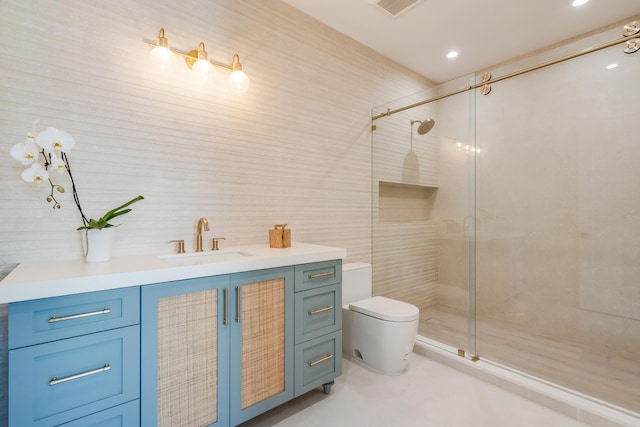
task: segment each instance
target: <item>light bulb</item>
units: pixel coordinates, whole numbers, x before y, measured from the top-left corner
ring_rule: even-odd
[[[231,66],[233,71],[228,77],[228,81],[234,91],[241,94],[247,92],[250,85],[250,81],[248,77],[242,70],[242,66],[240,62],[238,54],[234,54],[232,60]]]
[[[248,90],[250,85],[250,81],[247,75],[241,70],[236,70],[238,71],[234,71],[229,75],[228,80],[234,91],[238,93],[246,93]]]
[[[206,52],[204,43],[200,42],[197,49],[196,53],[197,57],[197,61],[191,66],[192,71],[192,75],[196,77],[198,80],[205,81],[209,80],[213,81],[215,78],[215,70],[209,60],[208,53]]]
[[[215,70],[212,66],[210,62],[206,60],[200,59],[194,64],[192,68],[192,72],[197,79],[202,81],[213,80],[215,79]]]
[[[175,55],[170,51],[168,40],[164,36],[164,29],[161,27],[158,37],[158,41],[156,47],[149,53],[149,58],[154,67],[162,72],[170,72],[174,70],[176,66],[176,60]]]

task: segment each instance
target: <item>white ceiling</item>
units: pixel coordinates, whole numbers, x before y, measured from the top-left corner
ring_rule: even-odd
[[[382,54],[439,84],[521,55],[640,14],[640,0],[591,0],[581,7],[573,7],[570,0],[424,0],[394,18],[375,5],[376,0],[283,0],[287,3]],[[459,56],[452,60],[445,57],[449,50],[458,50]]]

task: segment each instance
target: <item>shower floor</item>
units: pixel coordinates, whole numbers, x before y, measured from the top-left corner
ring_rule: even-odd
[[[606,350],[590,348],[583,344],[532,333],[519,326],[497,321],[478,318],[477,324],[477,352],[479,357],[505,365],[526,373],[635,412],[640,414],[640,360],[632,360]],[[468,321],[465,313],[441,305],[433,305],[421,310],[419,335],[462,349],[468,349]]]

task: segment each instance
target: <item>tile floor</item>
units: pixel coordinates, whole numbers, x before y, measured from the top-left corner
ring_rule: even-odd
[[[640,358],[626,357],[603,347],[596,347],[570,339],[561,339],[543,335],[510,323],[488,319],[478,318],[476,329],[477,355],[486,360],[490,360],[520,371],[624,408],[640,413]],[[465,313],[438,305],[420,309],[421,319],[418,334],[456,348],[468,349],[468,321]],[[434,323],[435,318],[441,323]]]
[[[242,427],[264,427],[268,426],[291,427],[448,427],[468,426],[481,427],[575,427],[587,425],[487,383],[420,355],[413,353],[409,371],[399,376],[386,376],[374,373],[359,364],[345,358],[343,362],[343,375],[337,379],[330,395],[324,395],[320,389],[308,393],[243,424]]]

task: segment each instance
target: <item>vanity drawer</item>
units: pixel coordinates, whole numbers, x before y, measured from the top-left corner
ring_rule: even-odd
[[[341,285],[337,284],[307,291],[295,293],[295,340],[296,344],[318,337],[327,333],[336,331],[341,328],[342,319],[341,300]]]
[[[322,385],[325,383],[333,381],[335,377],[341,375],[342,365],[341,352],[342,354],[342,333],[338,331],[295,346],[295,388],[294,395],[297,396]]]
[[[295,292],[341,283],[342,279],[342,259],[298,265],[295,266]]]
[[[60,425],[60,427],[128,427],[140,425],[140,402],[138,399],[91,415]]]
[[[140,292],[139,287],[126,288],[49,298],[13,303],[9,304],[8,311],[9,348],[13,349],[30,345],[53,341],[100,331],[138,324],[140,317]]]
[[[9,425],[22,427],[29,426],[50,426],[60,424],[139,398],[140,361],[139,357],[140,335],[138,325],[17,349],[9,351]]]

